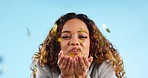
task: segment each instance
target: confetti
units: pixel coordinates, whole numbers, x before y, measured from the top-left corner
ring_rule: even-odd
[[[69,52],[67,55],[73,58],[76,56],[80,56],[84,53],[81,52],[78,52],[78,54],[73,52]]]
[[[30,37],[31,35],[29,28],[28,27],[26,28],[27,32],[27,36]]]
[[[2,58],[0,55],[0,63],[1,63],[3,59]]]
[[[62,41],[62,38],[59,37],[57,41],[60,42]]]
[[[3,68],[0,68],[0,74],[4,73],[8,71],[8,66],[4,66]]]
[[[107,24],[102,24],[103,29],[105,29],[109,34],[110,32],[109,28],[105,25]]]
[[[56,34],[57,28],[57,24],[54,24],[53,28],[53,32],[55,32]]]

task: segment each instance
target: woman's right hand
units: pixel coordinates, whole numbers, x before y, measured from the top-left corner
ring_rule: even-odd
[[[58,65],[61,71],[61,76],[64,78],[72,78],[74,73],[74,70],[73,61],[71,57],[66,55],[63,55],[63,52],[62,49],[58,55]]]

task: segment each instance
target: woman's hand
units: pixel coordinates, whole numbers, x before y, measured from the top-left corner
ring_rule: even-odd
[[[93,57],[92,56],[88,58],[87,58],[84,56],[77,56],[75,57],[74,66],[74,73],[76,78],[85,78],[87,76],[87,72],[93,60]]]
[[[72,78],[74,73],[73,61],[72,58],[66,55],[63,55],[63,51],[61,50],[58,56],[58,65],[61,71],[61,76],[64,78]]]

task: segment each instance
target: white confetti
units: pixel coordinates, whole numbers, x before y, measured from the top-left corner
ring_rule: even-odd
[[[103,29],[105,29],[109,34],[110,32],[110,31],[106,24],[102,24]]]

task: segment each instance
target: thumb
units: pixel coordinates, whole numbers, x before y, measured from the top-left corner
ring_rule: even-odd
[[[91,55],[88,59],[88,60],[91,64],[93,60],[93,57]]]
[[[63,55],[63,51],[61,49],[58,55],[58,59]]]

